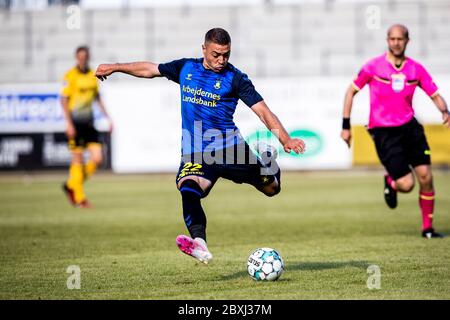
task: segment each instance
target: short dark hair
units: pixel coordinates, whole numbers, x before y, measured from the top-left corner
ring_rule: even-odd
[[[77,46],[75,53],[77,54],[82,51],[84,51],[89,54],[89,47],[85,45],[83,45],[78,47]]]
[[[210,42],[212,42],[221,45],[227,45],[231,43],[231,38],[228,32],[225,30],[221,28],[213,28],[206,33],[205,38],[205,43]]]

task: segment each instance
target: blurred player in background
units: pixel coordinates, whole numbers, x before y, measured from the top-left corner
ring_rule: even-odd
[[[292,139],[276,116],[269,109],[246,75],[228,63],[231,51],[231,40],[228,32],[218,27],[206,33],[203,48],[203,59],[182,59],[159,65],[151,62],[140,62],[120,64],[101,64],[95,74],[101,80],[115,72],[121,72],[138,77],[151,78],[164,76],[180,85],[183,136],[182,143],[182,158],[176,180],[177,186],[182,196],[183,216],[191,237],[181,235],[177,237],[177,245],[183,252],[205,263],[213,258],[206,245],[206,216],[201,205],[201,199],[207,196],[217,180],[221,177],[240,183],[248,183],[268,196],[273,196],[279,193],[281,186],[280,171],[275,162],[276,151],[273,147],[263,143],[258,144],[255,148],[259,156],[255,155],[243,139],[233,121],[233,117],[239,98],[245,103],[278,138],[286,152],[304,153],[304,142],[299,139]],[[207,156],[213,156],[215,161],[206,161]],[[213,139],[204,139],[209,133]],[[210,154],[208,148],[214,144]]]
[[[93,71],[89,67],[89,48],[84,46],[76,48],[76,65],[65,74],[64,79],[64,86],[61,93],[61,102],[66,123],[66,134],[69,142],[69,146],[72,156],[68,179],[63,185],[63,189],[72,205],[82,208],[87,208],[91,207],[84,192],[83,184],[87,179],[93,175],[97,167],[103,162],[102,150],[102,146],[99,140],[99,134],[94,127],[94,121],[92,105],[94,101],[98,101],[98,106],[111,123],[110,119],[100,96],[97,81]],[[84,153],[87,148],[89,155],[89,160],[84,164]]]
[[[384,195],[387,205],[392,209],[397,207],[397,192],[407,193],[412,191],[415,183],[414,172],[420,185],[419,196],[419,204],[422,215],[422,236],[426,238],[443,237],[435,232],[432,225],[435,197],[431,168],[430,149],[427,142],[422,125],[415,119],[412,104],[414,91],[418,85],[432,100],[442,114],[442,119],[445,126],[450,127],[449,114],[446,102],[439,94],[438,89],[431,77],[423,66],[405,55],[405,51],[409,40],[409,31],[404,25],[393,25],[388,30],[387,34],[388,52],[376,57],[365,64],[347,91],[344,102],[342,139],[350,146],[351,137],[350,124],[350,117],[354,95],[368,83],[370,87],[370,115],[368,129],[374,141],[379,158],[387,172],[384,178]]]

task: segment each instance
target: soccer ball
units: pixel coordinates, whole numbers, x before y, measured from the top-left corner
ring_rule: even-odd
[[[284,270],[284,263],[279,253],[275,250],[271,248],[259,248],[252,253],[249,257],[247,263],[247,269],[249,274],[254,280],[261,281],[274,281],[278,279],[281,275]]]

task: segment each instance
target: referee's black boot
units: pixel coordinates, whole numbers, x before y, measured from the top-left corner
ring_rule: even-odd
[[[385,183],[384,190],[384,195],[385,201],[389,208],[393,209],[397,207],[397,191],[394,189],[392,187],[388,182],[388,178],[386,174],[384,177],[384,185]]]
[[[422,231],[422,237],[429,239],[434,238],[442,238],[445,237],[441,234],[435,232],[433,228],[429,228]]]

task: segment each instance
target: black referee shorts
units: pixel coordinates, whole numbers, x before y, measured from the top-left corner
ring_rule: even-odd
[[[423,126],[414,118],[405,124],[397,127],[381,127],[368,129],[374,141],[379,159],[386,169],[389,175],[395,180],[400,178],[411,172],[410,166],[415,167],[421,165],[431,165],[430,153],[430,149],[425,136]]]

